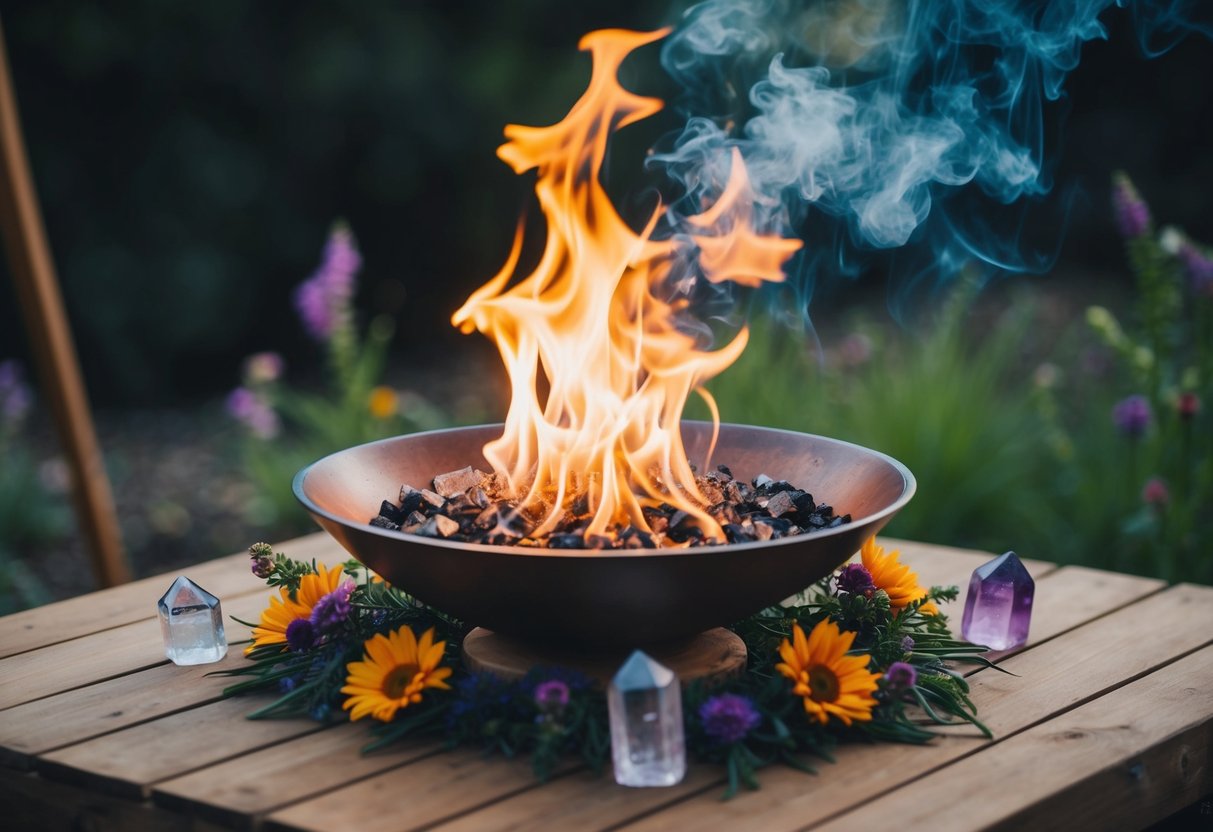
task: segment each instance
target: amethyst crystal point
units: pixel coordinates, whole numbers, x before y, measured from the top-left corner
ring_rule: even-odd
[[[1009,551],[974,570],[968,590],[961,626],[962,637],[972,643],[984,645],[994,650],[1007,650],[1024,644],[1027,640],[1034,596],[1034,581],[1013,550]]]

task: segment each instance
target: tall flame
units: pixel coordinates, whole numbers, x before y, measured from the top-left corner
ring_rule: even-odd
[[[626,91],[617,80],[618,66],[631,51],[666,36],[668,30],[645,33],[604,29],[584,36],[579,46],[593,55],[592,77],[584,94],[560,123],[547,127],[507,126],[498,156],[518,173],[537,170],[536,194],[546,221],[547,237],[541,260],[528,275],[517,274],[525,229],[520,222],[506,265],[453,315],[452,322],[467,334],[478,329],[497,343],[513,389],[503,435],[485,446],[484,456],[525,506],[543,507],[544,518],[532,535],[538,537],[557,527],[571,495],[587,494],[592,518],[585,533],[610,535],[618,523],[649,530],[641,508],[666,501],[691,515],[708,538],[724,541],[723,530],[709,514],[682,443],[679,421],[691,391],[701,394],[718,423],[716,404],[701,384],[734,363],[748,341],[746,329],[720,350],[704,351],[675,322],[688,303],[669,290],[674,263],[697,252],[699,269],[705,279],[751,285],[784,280],[782,266],[801,243],[758,233],[753,226],[750,187],[740,153],[734,153],[729,182],[712,206],[691,220],[692,232],[680,239],[656,240],[651,236],[665,210],[659,204],[639,233],[623,221],[605,193],[600,177],[610,133],[659,111],[663,102]],[[539,373],[548,381],[547,398],[541,402]]]

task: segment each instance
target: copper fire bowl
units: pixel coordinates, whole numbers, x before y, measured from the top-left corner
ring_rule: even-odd
[[[748,480],[760,474],[786,480],[853,518],[851,523],[829,530],[771,541],[682,549],[607,551],[548,550],[463,543],[392,532],[368,525],[384,499],[395,500],[402,483],[425,488],[436,474],[471,465],[487,469],[481,446],[500,435],[501,425],[449,429],[385,439],[336,452],[297,473],[293,491],[315,520],[360,562],[425,603],[472,624],[518,638],[586,647],[628,647],[681,639],[715,626],[726,626],[802,590],[840,565],[892,519],[914,494],[916,481],[906,466],[881,453],[835,439],[775,429],[724,424],[711,462],[727,464],[736,477]],[[712,425],[685,421],[682,432],[690,460],[702,467]]]

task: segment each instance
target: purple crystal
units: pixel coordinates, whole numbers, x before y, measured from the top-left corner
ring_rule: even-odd
[[[1013,550],[1008,552],[974,570],[969,586],[961,627],[962,637],[972,643],[984,645],[994,650],[1007,650],[1024,644],[1028,636],[1034,593],[1034,581]]]

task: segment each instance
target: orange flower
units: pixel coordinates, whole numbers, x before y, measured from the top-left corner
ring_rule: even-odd
[[[803,698],[805,712],[824,726],[831,714],[849,727],[853,721],[871,721],[871,709],[877,704],[873,696],[880,674],[868,671],[870,655],[846,656],[855,638],[855,632],[842,632],[835,623],[826,619],[817,624],[807,639],[801,627],[793,623],[793,642],[784,639],[778,651],[783,661],[775,669],[793,682],[793,693]]]
[[[422,692],[427,688],[450,689],[445,680],[453,673],[449,667],[437,667],[444,654],[446,641],[433,642],[434,629],[430,628],[418,640],[410,627],[405,625],[388,635],[377,634],[365,642],[363,661],[348,663],[347,685],[340,690],[348,696],[342,708],[351,711],[350,718],[355,721],[369,715],[383,722],[391,721],[397,711],[422,701]]]
[[[294,600],[285,588],[279,588],[279,598],[271,597],[268,608],[261,613],[259,625],[252,630],[254,643],[245,649],[245,655],[264,645],[281,644],[285,650],[288,646],[287,631],[298,620],[308,621],[316,604],[321,598],[335,590],[343,577],[343,569],[339,567],[330,571],[324,564],[318,564],[318,574],[310,574],[302,577]]]
[[[883,548],[876,543],[875,537],[871,537],[862,545],[861,554],[863,566],[868,570],[876,587],[885,591],[889,598],[891,607],[895,612],[927,596],[927,590],[919,585],[917,575],[906,565],[899,562],[900,553],[896,550],[890,552],[886,555]],[[937,615],[939,611],[935,603],[927,602],[918,607],[923,615]]]

